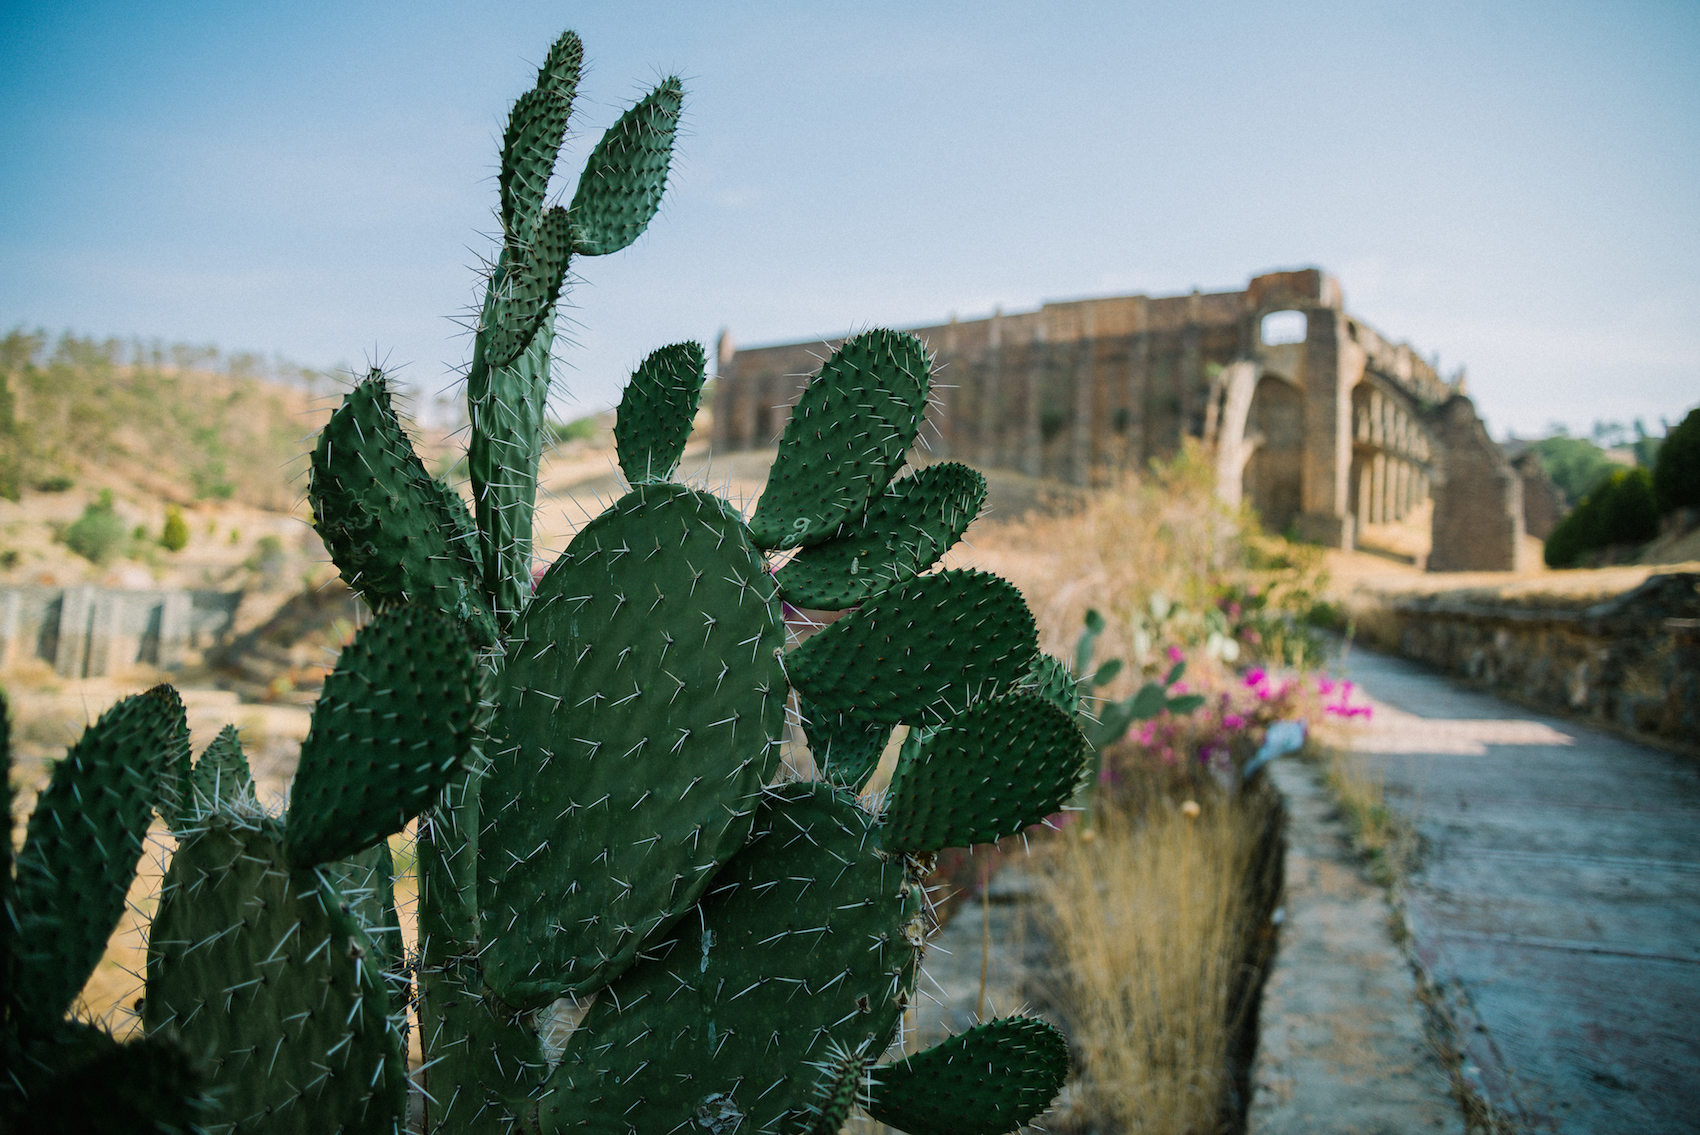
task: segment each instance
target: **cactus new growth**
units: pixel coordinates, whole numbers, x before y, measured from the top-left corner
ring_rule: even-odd
[[[556,305],[569,259],[627,247],[657,211],[683,95],[671,78],[627,112],[593,149],[568,209],[543,202],[570,114],[582,51],[567,32],[509,118],[499,179],[503,246],[491,271],[468,376],[473,511],[423,468],[376,370],[349,393],[315,446],[310,492],[317,527],[342,574],[378,614],[344,651],[317,705],[285,815],[260,805],[235,732],[227,729],[191,766],[180,704],[166,687],[119,704],[60,765],[32,823],[0,925],[9,1059],[26,1050],[40,1071],[6,1098],[21,1109],[64,1095],[66,1070],[124,1055],[131,1081],[160,1066],[211,1131],[399,1131],[408,1121],[409,1010],[424,1060],[414,1074],[426,1131],[838,1132],[856,1106],[916,1135],[996,1135],[1048,1108],[1067,1072],[1066,1046],[1052,1025],[1021,1017],[995,1021],[895,1064],[884,1063],[916,984],[927,928],[923,878],[933,852],[1014,834],[1061,808],[1082,779],[1087,746],[1020,595],[1008,582],[977,571],[933,571],[984,503],[984,480],[958,464],[907,469],[928,398],[930,358],[914,337],[878,330],[848,340],[810,381],[788,424],[754,515],[674,479],[705,383],[703,348],[690,342],[660,349],[639,367],[622,399],[614,438],[629,491],[583,528],[533,585],[531,536]],[[61,1019],[113,928],[153,810],[178,840],[150,934],[142,1042],[90,1041]],[[395,913],[388,841],[417,818],[418,940],[405,951]],[[781,602],[850,613],[800,646],[788,639]],[[791,705],[821,778],[800,781],[779,762]],[[561,997],[593,1000],[553,1058],[541,1038]],[[908,727],[888,795],[865,790],[897,727]]]

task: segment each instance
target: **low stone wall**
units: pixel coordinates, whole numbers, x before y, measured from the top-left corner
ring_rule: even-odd
[[[0,588],[0,671],[35,661],[48,662],[60,676],[74,678],[110,676],[139,663],[170,671],[195,661],[197,655],[226,638],[243,593],[206,590],[119,590],[88,586],[65,588]]]
[[[1633,590],[1588,608],[1497,605],[1465,602],[1445,596],[1385,600],[1377,644],[1529,704],[1561,710],[1586,719],[1692,748],[1700,746],[1700,573],[1653,575]]]

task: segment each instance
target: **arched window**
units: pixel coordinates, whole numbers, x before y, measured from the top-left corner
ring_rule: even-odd
[[[1303,312],[1294,310],[1271,312],[1262,318],[1260,332],[1261,342],[1267,346],[1303,343],[1307,336],[1307,318]]]

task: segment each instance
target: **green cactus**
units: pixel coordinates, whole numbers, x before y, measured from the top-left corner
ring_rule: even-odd
[[[542,200],[570,114],[582,51],[568,32],[509,117],[499,181],[503,238],[479,322],[468,379],[472,513],[419,462],[377,371],[351,390],[315,446],[310,493],[317,527],[340,571],[378,613],[344,651],[319,700],[284,816],[260,806],[235,732],[226,730],[191,767],[176,705],[158,690],[109,716],[64,764],[66,783],[110,789],[124,776],[156,786],[94,816],[67,817],[26,846],[15,899],[27,943],[12,953],[40,973],[37,1016],[58,1019],[106,940],[150,809],[166,817],[178,841],[150,935],[142,1061],[164,1054],[211,1085],[208,1129],[233,1132],[398,1131],[407,1118],[406,1012],[416,1011],[424,1063],[416,1074],[426,1131],[834,1132],[861,1103],[946,1135],[988,1135],[1027,1122],[1050,1104],[1067,1064],[1053,1029],[1018,1017],[893,1065],[880,1065],[913,994],[926,938],[922,882],[934,851],[1010,835],[1063,806],[1082,776],[1086,744],[1073,719],[1038,684],[1035,621],[1013,585],[980,571],[932,571],[980,510],[985,482],[961,465],[905,470],[928,399],[930,359],[913,336],[878,330],[851,339],[829,358],[798,401],[754,516],[674,479],[703,388],[705,352],[695,343],[662,348],[639,368],[622,399],[614,438],[629,492],[593,520],[533,584],[531,530],[556,305],[570,254],[599,255],[630,245],[659,207],[683,95],[672,78],[626,113],[593,150],[568,210]],[[406,954],[397,924],[387,841],[417,817],[418,940]],[[788,781],[778,761],[792,695],[824,780]],[[543,1020],[559,997],[595,998],[553,1063],[541,1043]],[[851,613],[799,646],[788,641],[781,597]],[[910,727],[884,807],[857,797],[897,725]],[[936,1077],[945,1091],[973,1083],[987,1100],[950,1118],[911,1102]],[[58,849],[46,836],[90,821],[110,827]]]
[[[56,766],[29,819],[23,848],[13,857],[10,725],[5,698],[0,695],[0,759],[7,827],[0,849],[0,1069],[0,1128],[9,1131],[188,1132],[204,1119],[209,1103],[191,1057],[169,1036],[150,1037],[121,1044],[102,1030],[64,1016],[95,967],[121,915],[153,813],[176,814],[182,806],[187,730],[181,702],[168,686],[121,700],[99,718]]]

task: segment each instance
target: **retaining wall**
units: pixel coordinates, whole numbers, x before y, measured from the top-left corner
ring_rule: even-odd
[[[47,662],[61,676],[73,678],[108,676],[142,663],[164,670],[179,669],[227,636],[243,593],[206,590],[117,590],[87,586],[67,588],[0,588],[0,672],[33,661]]]
[[[1634,590],[1589,608],[1573,609],[1468,603],[1444,596],[1384,601],[1392,625],[1380,633],[1380,645],[1529,704],[1562,710],[1585,719],[1692,748],[1700,747],[1700,572],[1651,576]]]

